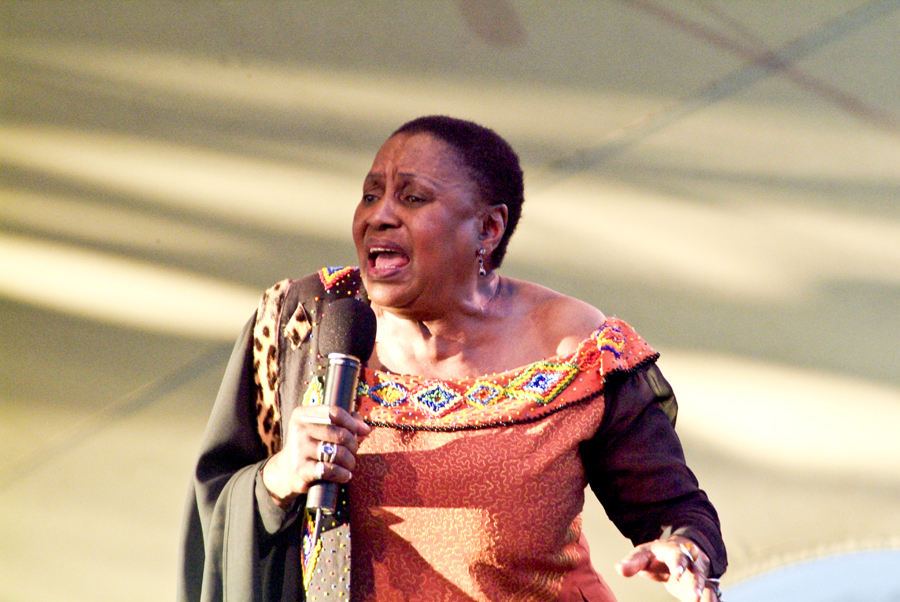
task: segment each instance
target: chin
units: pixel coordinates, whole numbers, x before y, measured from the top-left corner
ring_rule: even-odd
[[[398,303],[402,302],[403,293],[398,284],[387,282],[377,279],[372,279],[363,274],[363,280],[367,295],[373,304],[384,307],[396,307]]]

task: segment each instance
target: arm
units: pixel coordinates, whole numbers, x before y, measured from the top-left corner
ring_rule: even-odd
[[[620,568],[628,572],[635,562],[645,562],[639,570],[652,570],[651,578],[665,581],[682,566],[705,574],[696,576],[699,583],[707,577],[719,577],[726,569],[727,559],[716,512],[685,462],[682,448],[672,425],[673,420],[671,390],[654,364],[610,380],[605,395],[606,407],[602,423],[592,439],[582,444],[581,453],[589,483],[612,521],[638,548]],[[702,559],[687,567],[678,543],[696,542],[702,553]],[[671,540],[661,541],[664,531],[675,535]]]
[[[223,379],[204,437],[187,503],[182,539],[181,568],[178,599],[190,602],[228,600],[282,599],[284,576],[293,570],[285,561],[299,537],[291,537],[293,526],[288,512],[276,506],[261,483],[260,472],[268,454],[256,432],[255,401],[256,397],[251,346],[252,320],[245,328],[237,342]]]
[[[302,521],[296,519],[303,511],[306,490],[315,478],[317,447],[320,441],[332,441],[339,445],[334,462],[322,466],[326,471],[320,478],[343,483],[349,480],[358,445],[356,434],[365,435],[371,429],[359,419],[338,408],[322,406],[300,407],[293,411],[286,429],[285,448],[271,456],[257,433],[256,398],[251,320],[236,343],[206,430],[188,499],[183,530],[179,600],[194,602],[228,600],[297,600],[301,594]],[[304,417],[329,418],[330,426],[305,422]]]

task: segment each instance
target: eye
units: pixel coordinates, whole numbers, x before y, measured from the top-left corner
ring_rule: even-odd
[[[364,193],[362,197],[362,202],[368,204],[375,203],[378,199],[377,195],[370,193]]]
[[[404,199],[407,204],[415,205],[419,204],[423,204],[427,202],[427,200],[421,197],[414,195],[407,195]]]

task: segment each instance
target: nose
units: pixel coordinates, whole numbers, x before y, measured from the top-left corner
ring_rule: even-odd
[[[366,217],[366,221],[370,228],[381,230],[399,227],[400,221],[397,211],[397,204],[389,190],[377,200],[369,204]]]

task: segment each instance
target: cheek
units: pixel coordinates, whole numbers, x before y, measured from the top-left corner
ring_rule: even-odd
[[[364,233],[365,219],[361,205],[358,205],[354,213],[351,225],[351,233],[355,244],[359,247]]]
[[[444,265],[446,270],[465,269],[469,258],[474,258],[477,250],[477,239],[473,235],[468,223],[457,221],[442,227],[432,227],[425,230],[420,230],[420,241],[424,243],[420,249],[423,255],[428,254],[429,262]]]
[[[367,254],[364,248],[363,241],[365,230],[365,220],[360,217],[360,211],[358,207],[351,225],[351,233],[357,256],[357,263],[362,269],[367,260]]]

